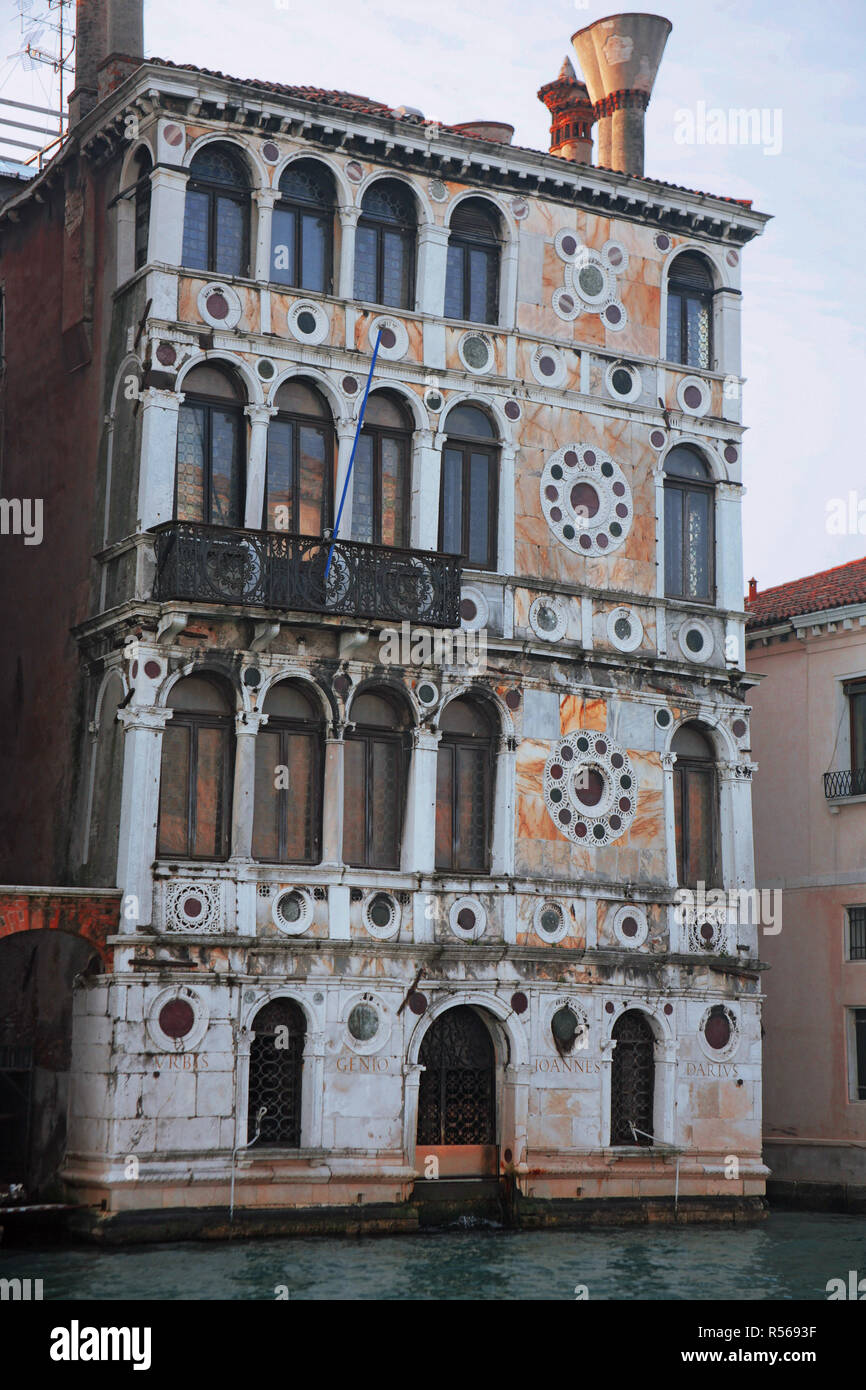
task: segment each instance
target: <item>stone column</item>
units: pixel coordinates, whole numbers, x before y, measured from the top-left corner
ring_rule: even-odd
[[[153,904],[153,881],[152,868],[156,855],[162,733],[172,714],[170,710],[148,706],[129,706],[119,710],[117,716],[124,725],[122,786],[118,849],[118,884],[125,895],[121,923],[121,930],[134,931],[137,926],[151,924]],[[127,900],[137,898],[137,912],[127,916]]]
[[[350,205],[338,207],[340,231],[340,247],[336,291],[337,296],[346,301],[354,301],[354,275],[356,228],[360,215],[360,208]]]
[[[654,1136],[660,1143],[677,1144],[676,1125],[676,1087],[677,1065],[677,1044],[675,1039],[656,1040],[654,1051],[655,1091],[653,1114],[653,1124]]]
[[[426,874],[433,873],[435,866],[435,825],[437,752],[441,734],[425,728],[413,729],[413,747],[408,785],[402,855],[403,871]]]
[[[438,550],[442,451],[445,433],[420,428],[413,433],[413,457],[410,544],[414,550]]]
[[[235,862],[247,862],[251,861],[254,811],[255,737],[260,727],[268,723],[268,716],[257,712],[240,711],[235,718],[235,763],[233,789],[231,835],[231,859]]]
[[[151,387],[142,392],[140,398],[142,408],[141,447],[138,492],[138,508],[137,529],[142,532],[174,517],[174,507],[178,420],[178,411],[183,399],[183,393],[160,390]]]
[[[252,196],[257,208],[256,240],[253,256],[253,278],[260,282],[270,282],[273,278],[271,271],[272,215],[274,206],[279,196],[278,190],[273,188],[253,190]]]
[[[500,574],[514,574],[515,536],[515,445],[506,442],[501,448],[498,500],[499,517],[498,522],[497,569]]]
[[[405,1062],[403,1066],[404,1087],[403,1106],[403,1143],[405,1160],[408,1166],[414,1166],[422,1179],[424,1172],[423,1153],[416,1153],[417,1122],[421,1073],[426,1069],[421,1064]]]
[[[336,429],[338,444],[337,470],[335,483],[333,520],[335,526],[351,458],[352,449],[357,428],[357,420],[342,418],[336,422]],[[339,529],[339,539],[350,539],[352,532],[352,507],[353,481],[350,479]]]
[[[742,611],[743,603],[742,523],[741,504],[743,490],[737,483],[717,482],[715,488],[715,547],[717,603],[722,607],[737,612]],[[743,650],[741,669],[745,663],[745,654]]]
[[[158,166],[151,173],[151,202],[149,228],[148,262],[178,268],[182,263],[182,258],[186,186],[190,171]]]
[[[665,753],[660,756],[663,775],[663,804],[666,866],[665,879],[668,886],[675,889],[678,885],[674,783],[674,768],[677,758],[676,753]],[[682,950],[685,936],[682,926],[677,920],[675,908],[669,907],[667,912],[670,952]]]
[[[501,738],[498,742],[494,793],[492,837],[491,872],[497,875],[509,875],[514,873],[516,759],[517,739],[512,736]]]
[[[441,319],[444,314],[444,300],[449,232],[446,227],[428,223],[419,226],[417,243],[418,251],[415,304],[417,311],[431,314]]]
[[[728,889],[744,889],[750,891],[756,889],[752,829],[751,779],[756,765],[745,759],[743,763],[719,762],[716,767],[719,780],[719,811],[722,867],[722,884]],[[738,944],[749,945],[756,953],[757,949],[759,922],[747,919],[758,914],[740,914],[735,910],[728,912],[729,936],[736,935],[736,940],[729,940],[728,949],[734,953]]]
[[[344,777],[344,744],[341,736],[334,734],[325,738],[325,758],[323,791],[322,866],[327,867],[338,867],[342,865]]]
[[[598,1143],[600,1147],[609,1147],[611,1143],[611,1116],[612,1070],[613,1054],[617,1044],[612,1037],[600,1044],[601,1061],[600,1112],[598,1118]]]
[[[277,412],[277,408],[261,404],[245,406],[244,413],[251,423],[248,453],[246,492],[245,527],[249,529],[260,529],[263,521],[266,474],[268,427],[270,420]]]

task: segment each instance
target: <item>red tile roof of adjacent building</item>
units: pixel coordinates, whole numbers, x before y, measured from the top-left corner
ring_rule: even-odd
[[[155,57],[145,60],[153,65],[196,73],[245,86],[257,88],[287,97],[349,110],[357,113],[389,117],[419,128],[437,125],[451,135],[467,139],[478,139],[450,125],[410,114],[403,115],[396,109],[362,95],[310,86],[294,86],[261,79],[239,79],[219,71]],[[644,180],[675,190],[731,203],[751,210],[753,200],[732,198],[726,195],[714,194],[644,176]],[[527,147],[509,145],[505,148],[531,154],[550,154],[546,150],[540,151]],[[607,172],[618,172],[594,165],[588,167]],[[620,174],[620,177],[636,178],[640,176]]]
[[[866,601],[866,557],[821,572],[758,592],[754,598],[744,600],[748,616],[747,627],[767,626],[794,616],[837,608]]]

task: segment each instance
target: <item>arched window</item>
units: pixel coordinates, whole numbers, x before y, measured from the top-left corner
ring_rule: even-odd
[[[147,260],[151,198],[151,182],[152,160],[148,151],[142,147],[135,156],[134,234],[134,267],[136,271],[146,264]]]
[[[492,424],[485,412],[476,406],[461,404],[452,409],[447,418],[441,482],[439,547],[441,551],[461,554],[466,567],[488,570],[496,570],[499,453]]]
[[[459,698],[448,702],[439,724],[442,734],[437,754],[436,869],[487,872],[489,865],[489,848],[494,760],[494,741],[491,720],[481,703],[470,698]]]
[[[174,712],[163,733],[162,742],[158,845],[158,855],[197,859],[224,859],[228,857],[234,744],[232,705],[223,683],[204,676],[190,676],[178,681],[169,694],[168,707]]]
[[[409,543],[410,471],[412,421],[406,408],[395,393],[378,389],[369,396],[353,469],[352,533],[353,540],[389,546],[406,547]]]
[[[331,520],[334,437],[332,416],[324,396],[310,383],[296,378],[282,383],[274,399],[279,413],[271,419],[268,429],[267,462],[264,523],[266,529],[320,537]]]
[[[252,1023],[253,1040],[251,1045],[249,1071],[248,1142],[259,1132],[259,1145],[299,1148],[301,1144],[301,1104],[303,1061],[306,1025],[304,1014],[294,1001],[281,998],[266,1004],[255,1016]]]
[[[218,367],[203,365],[192,369],[183,380],[184,401],[179,409],[175,516],[179,520],[234,527],[244,526],[246,435],[242,394],[234,376]]]
[[[714,748],[700,726],[690,723],[678,728],[670,748],[677,756],[674,768],[674,795],[678,885],[695,889],[700,882],[709,887],[718,887],[720,860],[718,844],[718,796]]]
[[[675,258],[668,271],[667,326],[667,357],[669,361],[701,369],[709,369],[712,364],[712,335],[713,279],[706,257],[694,252],[685,252]]]
[[[249,272],[249,219],[250,203],[249,180],[243,158],[225,144],[209,144],[192,159],[186,191],[182,261],[184,267],[226,276],[244,276]]]
[[[671,450],[665,460],[664,500],[665,548],[665,595],[671,597],[679,597],[701,602],[712,602],[714,597],[714,515],[712,478],[706,462],[695,450],[686,445],[678,445]]]
[[[398,180],[383,179],[375,182],[364,195],[361,216],[357,227],[355,249],[355,298],[361,301],[406,309],[414,308],[414,255],[416,232],[416,210],[413,195],[407,186]]]
[[[616,1044],[613,1054],[611,1085],[611,1145],[651,1146],[653,1142],[654,1076],[654,1036],[650,1025],[644,1014],[636,1010],[627,1010],[614,1024],[612,1036]]]
[[[451,220],[448,248],[445,296],[445,316],[479,323],[494,324],[498,321],[500,244],[500,223],[497,213],[486,200],[471,198],[459,203]]]
[[[292,163],[284,170],[279,183],[279,199],[273,210],[272,230],[271,281],[285,285],[328,294],[332,287],[334,195],[333,180],[327,168],[316,160],[302,159]]]
[[[422,1068],[419,1089],[417,1141],[421,1146],[460,1145],[492,1145],[496,1143],[495,1052],[490,1032],[476,1010],[467,1005],[458,1005],[447,1010],[433,1022],[423,1039],[419,1053]]]
[[[323,761],[322,720],[313,700],[299,684],[285,680],[268,691],[262,708],[269,721],[256,735],[255,796],[252,855],[255,860],[283,863],[316,863],[320,860]]]
[[[344,751],[344,826],[343,857],[348,865],[372,868],[395,869],[400,867],[403,814],[409,754],[408,713],[403,702],[389,692],[378,689],[365,691],[355,697],[349,714],[355,728],[346,733]]]

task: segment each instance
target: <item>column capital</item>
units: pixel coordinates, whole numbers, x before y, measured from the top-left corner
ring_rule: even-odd
[[[434,440],[436,436],[436,432],[428,427],[422,427],[414,430],[412,436],[413,442],[416,447],[421,447],[430,448],[434,447]]]
[[[662,753],[660,759],[663,770],[668,771],[672,771],[677,760],[677,754],[673,752]]]
[[[412,730],[412,741],[414,750],[421,751],[436,751],[441,738],[441,730],[434,731],[428,728],[421,726]]]
[[[161,732],[173,715],[173,711],[162,707],[129,705],[117,711],[117,718],[124,726],[125,730],[133,730],[144,729],[157,732]]]
[[[447,245],[450,235],[450,228],[434,223],[423,223],[418,228],[418,238],[419,244],[430,243],[434,244]]]
[[[730,761],[720,761],[716,764],[721,782],[737,782],[750,781],[758,767],[756,763],[747,760],[742,762]]]
[[[244,413],[250,420],[253,424],[267,423],[271,418],[278,413],[278,408],[261,403],[255,403],[244,407]]]
[[[272,188],[263,189],[259,188],[252,191],[252,198],[260,208],[272,208],[280,196],[278,189]]]
[[[255,736],[258,732],[260,727],[267,724],[269,719],[269,715],[256,711],[248,711],[244,710],[237,713],[235,717],[235,730],[237,736],[246,735]]]
[[[152,406],[169,411],[177,411],[184,398],[184,393],[150,386],[139,392],[139,398],[144,408]]]
[[[356,225],[361,214],[361,208],[353,204],[346,205],[340,204],[337,209],[342,223]]]

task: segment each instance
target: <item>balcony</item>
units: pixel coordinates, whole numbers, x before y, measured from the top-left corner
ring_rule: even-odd
[[[866,796],[866,768],[855,768],[824,773],[824,788],[825,798],[832,799]]]
[[[427,551],[418,551],[337,540],[327,581],[325,573],[330,542],[320,538],[277,532],[232,529],[196,523],[171,521],[153,529],[156,557],[155,599],[162,601],[173,600],[225,604],[237,607],[262,607],[399,622],[403,620],[435,627],[458,628],[461,573],[460,556]]]

